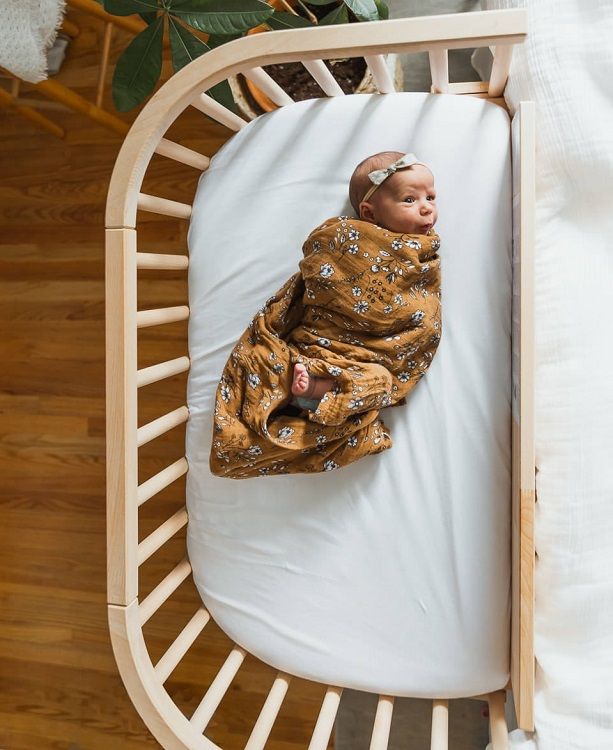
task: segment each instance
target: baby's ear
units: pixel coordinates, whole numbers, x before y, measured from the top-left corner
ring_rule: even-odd
[[[359,205],[359,218],[366,221],[373,223],[375,222],[373,207],[370,203],[363,201]]]

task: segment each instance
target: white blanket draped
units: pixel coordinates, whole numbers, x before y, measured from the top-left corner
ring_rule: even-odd
[[[65,6],[64,0],[1,0],[0,5],[0,66],[5,68],[24,81],[35,83],[47,78],[47,62],[46,51],[53,44],[63,17]]]
[[[512,748],[525,750],[611,750],[613,743],[613,355],[610,330],[613,313],[613,21],[613,5],[606,0],[529,0],[529,38],[515,51],[505,98],[513,112],[522,98],[536,101],[537,133],[536,337],[537,357],[536,388],[537,489],[536,522],[536,604],[535,647],[536,659],[535,732],[532,738],[518,730],[512,733]],[[523,6],[516,0],[482,0],[484,9]]]

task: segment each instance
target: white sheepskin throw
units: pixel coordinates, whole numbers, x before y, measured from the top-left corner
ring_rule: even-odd
[[[47,62],[46,51],[53,44],[65,11],[65,0],[3,0],[0,4],[0,65],[25,81],[35,83],[47,78]]]

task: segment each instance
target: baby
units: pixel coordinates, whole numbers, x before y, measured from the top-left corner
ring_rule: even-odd
[[[356,167],[350,180],[349,189],[350,200],[359,218],[394,232],[405,234],[428,234],[438,219],[433,173],[426,165],[418,161],[414,155],[391,151],[385,151],[367,157]],[[322,396],[334,386],[334,379],[310,377],[304,364],[298,363],[294,367],[291,391],[294,396],[294,405],[304,409],[315,410]]]
[[[441,337],[439,237],[432,228],[437,220],[433,174],[412,154],[382,151],[359,163],[350,180],[350,197],[358,218],[333,216],[311,232],[304,243],[300,268],[260,309],[235,346],[225,366],[217,389],[210,466],[213,475],[237,479],[268,475],[330,471],[392,447],[391,434],[379,415],[382,409],[402,404],[429,367]]]

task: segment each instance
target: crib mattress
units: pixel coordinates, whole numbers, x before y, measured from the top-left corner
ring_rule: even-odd
[[[214,620],[238,644],[279,670],[329,684],[387,694],[428,698],[468,696],[503,688],[509,679],[510,609],[510,526],[511,258],[512,216],[510,121],[504,109],[474,97],[400,93],[388,95],[357,95],[298,103],[258,118],[234,136],[215,156],[199,183],[189,231],[190,356],[192,364],[188,386],[188,550],[197,587]],[[208,469],[214,396],[220,374],[232,347],[258,308],[297,268],[303,242],[311,229],[331,215],[352,214],[346,187],[354,166],[366,156],[380,150],[412,151],[435,172],[440,217],[436,228],[441,238],[443,336],[433,363],[404,406],[383,411],[394,441],[392,449],[339,470],[315,475],[288,475],[236,481],[213,476]]]

